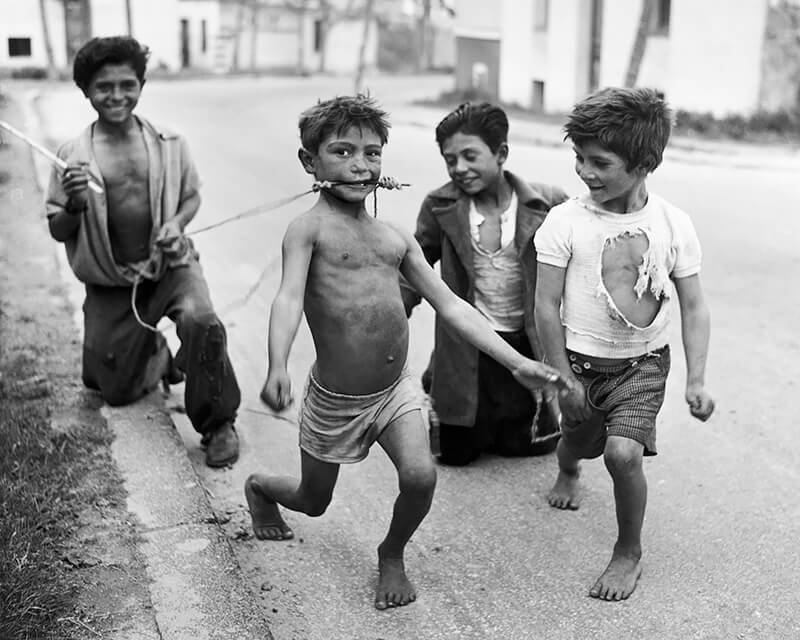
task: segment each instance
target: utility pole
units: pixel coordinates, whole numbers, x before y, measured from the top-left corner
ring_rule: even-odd
[[[47,61],[47,74],[49,78],[55,77],[55,63],[52,43],[46,11],[46,0],[39,0],[40,17],[43,37]]]
[[[374,10],[374,0],[366,0],[364,11],[364,22],[362,40],[359,50],[358,61],[354,85],[354,92],[357,94],[361,92],[362,88],[365,66],[366,48],[369,36],[370,27],[372,22]]]

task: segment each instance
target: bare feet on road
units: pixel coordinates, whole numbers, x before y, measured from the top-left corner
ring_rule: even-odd
[[[416,590],[406,576],[403,558],[383,556],[380,547],[378,551],[379,567],[379,578],[375,598],[375,607],[380,610],[400,606],[404,606],[416,600]]]
[[[256,538],[263,540],[288,540],[294,537],[293,532],[283,519],[280,514],[277,504],[264,495],[260,490],[257,481],[249,477],[245,484],[245,492],[251,516],[253,530]]]
[[[561,509],[576,510],[580,507],[579,482],[579,472],[568,473],[560,469],[554,485],[547,497],[548,503],[553,507]]]
[[[633,592],[642,571],[640,559],[640,552],[629,552],[615,548],[609,564],[590,591],[590,596],[609,601],[617,601],[627,599]]]

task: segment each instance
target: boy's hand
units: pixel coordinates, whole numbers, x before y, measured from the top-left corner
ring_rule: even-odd
[[[557,393],[562,393],[566,391],[568,387],[568,383],[555,368],[540,362],[528,359],[528,360],[512,372],[516,380],[521,384],[533,392],[542,391],[548,396]]]
[[[696,418],[702,421],[706,421],[712,414],[715,408],[714,401],[701,385],[688,385],[686,391],[685,398],[690,409],[690,413]]]
[[[169,220],[162,225],[157,234],[155,243],[163,250],[164,254],[170,257],[181,256],[184,250],[183,239],[183,230],[180,224],[175,220]]]
[[[280,411],[284,409],[292,403],[291,384],[291,380],[287,372],[284,371],[279,373],[270,373],[262,389],[260,396],[261,400],[271,408],[276,411]]]
[[[589,403],[584,386],[579,381],[572,379],[568,389],[560,395],[559,404],[565,419],[576,424],[590,419],[592,415],[592,409]]]
[[[85,209],[88,205],[88,185],[89,181],[88,164],[84,163],[76,163],[67,165],[63,172],[61,182],[64,190],[69,199],[72,208],[79,209]]]

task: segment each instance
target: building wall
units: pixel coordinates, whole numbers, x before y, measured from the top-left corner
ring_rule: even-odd
[[[358,56],[363,36],[363,23],[360,19],[336,22],[329,32],[326,41],[326,70],[335,73],[352,73],[356,70],[358,63]],[[374,22],[370,25],[365,52],[365,64],[367,68],[374,68],[377,63],[378,25]]]
[[[759,101],[759,108],[766,111],[793,110],[800,110],[800,5],[777,4],[770,8],[767,21],[764,52],[762,60],[762,77]]]
[[[455,35],[455,66],[456,88],[460,90],[479,89],[496,99],[500,94],[500,42],[503,24],[504,6],[506,0],[500,0],[493,2],[458,0],[455,7],[456,15],[454,31]],[[510,71],[505,76],[513,83],[513,76]]]
[[[189,66],[194,68],[207,69],[213,69],[217,67],[217,56],[219,51],[220,35],[220,10],[219,3],[215,0],[180,0],[178,7],[178,21],[184,20],[188,21],[189,41]],[[203,48],[202,25],[204,20],[206,25],[205,52]]]
[[[533,74],[543,69],[542,62],[546,60],[546,32],[534,30],[534,2],[516,2],[505,0],[502,4],[500,29],[502,34],[500,44],[499,95],[504,103],[517,104],[526,108],[531,106]]]
[[[0,62],[0,69],[18,69],[28,67],[47,68],[47,58],[38,3],[31,0],[23,2],[16,0],[0,0]],[[66,39],[63,6],[60,0],[47,0],[46,5],[46,13],[56,68],[63,68],[66,64]],[[31,56],[9,56],[9,38],[30,38]]]
[[[591,0],[551,0],[548,28],[549,34],[547,44],[547,64],[545,78],[545,110],[551,112],[561,112],[570,110],[575,102],[586,95],[588,88],[590,53]]]
[[[724,0],[673,0],[670,30],[670,72],[667,97],[674,106],[691,111],[711,112],[717,117],[733,113],[750,114],[757,108],[760,85],[761,54],[767,15],[767,0],[738,0],[734,3]]]
[[[456,36],[456,43],[456,88],[460,90],[476,90],[496,100],[499,95],[500,52],[500,40],[461,36]]]

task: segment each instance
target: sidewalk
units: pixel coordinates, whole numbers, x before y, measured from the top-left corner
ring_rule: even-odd
[[[704,164],[737,168],[782,171],[800,171],[800,148],[778,145],[760,145],[733,141],[711,140],[681,136],[672,136],[664,155],[665,160],[691,164]],[[509,117],[509,137],[511,143],[560,148],[568,146],[560,124],[519,117],[511,113]],[[446,112],[444,107],[414,104],[407,106],[399,116],[393,118],[394,123],[418,126],[432,132]]]
[[[272,640],[257,597],[248,590],[226,534],[221,526],[227,516],[214,513],[206,491],[187,457],[183,443],[165,408],[160,392],[155,392],[138,403],[121,408],[102,407],[99,411],[114,439],[111,449],[113,459],[123,478],[127,499],[127,510],[138,538],[138,554],[148,579],[149,603],[126,606],[124,611],[106,612],[113,620],[113,629],[104,629],[103,638],[114,640]],[[10,147],[15,164],[4,169],[27,187],[26,207],[10,224],[38,227],[35,259],[51,264],[57,256],[69,303],[62,299],[58,307],[71,307],[76,325],[71,333],[80,338],[82,287],[69,272],[62,247],[50,240],[41,210],[36,205],[42,201],[41,190],[49,172],[49,164],[37,157],[35,163],[29,149],[21,142],[6,134],[2,137]],[[24,122],[25,130],[35,137],[38,131],[34,111],[17,96],[9,96],[10,104],[0,111],[1,117]],[[75,385],[80,372],[75,371],[69,382],[50,376],[54,397],[62,394],[61,384]],[[33,287],[53,288],[44,269],[33,277],[29,269],[26,276],[40,279]],[[52,418],[54,430],[60,417],[56,413]],[[77,342],[64,348],[78,349]],[[14,237],[8,229],[3,238]],[[94,613],[97,620],[103,617],[99,611]],[[41,193],[35,193],[36,180]]]

